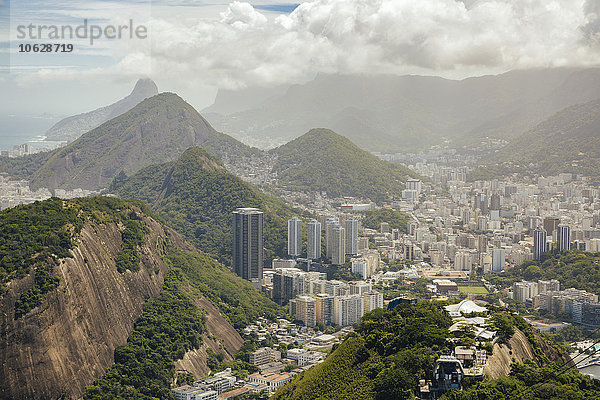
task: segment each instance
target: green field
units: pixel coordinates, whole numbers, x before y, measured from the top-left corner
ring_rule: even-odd
[[[481,286],[459,286],[458,288],[461,293],[483,294],[487,294],[489,293],[487,289],[485,287]]]

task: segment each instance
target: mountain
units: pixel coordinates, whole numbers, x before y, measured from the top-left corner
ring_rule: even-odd
[[[269,152],[277,157],[272,170],[276,172],[281,184],[288,185],[298,191],[325,192],[331,197],[349,196],[363,198],[367,198],[379,203],[394,198],[399,198],[404,187],[404,181],[409,177],[417,176],[415,173],[404,167],[381,160],[367,151],[362,150],[348,139],[328,129],[313,129],[300,137]]]
[[[85,113],[80,114],[62,119],[50,128],[46,133],[46,140],[55,141],[73,141],[85,133],[99,126],[105,122],[127,112],[145,99],[154,96],[158,93],[158,89],[155,83],[150,79],[139,79],[136,84],[132,92],[126,97],[110,105]]]
[[[114,177],[121,171],[131,175],[148,165],[174,160],[189,147],[199,145],[218,157],[251,154],[253,150],[227,135],[217,132],[196,110],[177,95],[170,93],[161,93],[142,102],[129,111],[113,119],[86,133],[72,143],[58,150],[32,177],[32,187],[98,189],[106,187]]]
[[[216,128],[226,131],[240,140],[270,148],[273,144],[289,141],[316,126],[327,127],[350,139],[362,148],[372,151],[389,152],[423,149],[448,139],[461,146],[477,144],[486,137],[511,140],[563,108],[595,99],[600,91],[600,68],[582,69],[559,68],[507,72],[503,74],[455,80],[423,76],[368,76],[319,75],[311,82],[290,86],[283,94],[257,98],[256,102],[248,104],[248,90],[240,91],[238,98],[230,91],[218,96],[214,106],[209,107],[207,117]],[[224,106],[222,98],[237,106],[230,108]]]
[[[532,129],[511,141],[507,146],[499,151],[489,160],[489,164],[501,164],[506,171],[530,172],[548,175],[564,172],[571,172],[599,178],[600,162],[600,99],[569,107],[555,114]]]
[[[171,398],[170,387],[177,370],[185,369],[197,379],[208,374],[207,354],[218,354],[228,361],[244,342],[236,331],[262,315],[279,316],[283,311],[253,287],[205,254],[198,251],[153,215],[142,202],[103,197],[68,200],[53,199],[0,211],[0,399],[81,398],[85,391],[87,399],[112,398]]]
[[[232,212],[241,207],[258,207],[264,212],[264,243],[266,250],[265,259],[286,255],[287,220],[297,214],[280,199],[267,195],[227,171],[219,160],[198,147],[187,149],[176,161],[149,166],[130,177],[121,174],[117,176],[111,185],[109,191],[123,198],[136,198],[145,201],[164,219],[198,248],[212,255],[227,265],[231,264],[232,233],[231,228]]]

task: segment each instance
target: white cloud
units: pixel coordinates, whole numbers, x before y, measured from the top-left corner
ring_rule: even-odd
[[[152,67],[149,75],[165,79],[197,81],[221,87],[237,87],[258,84],[271,84],[306,80],[318,72],[361,73],[423,73],[457,77],[522,68],[574,65],[597,65],[600,61],[599,41],[600,11],[597,0],[316,0],[303,3],[290,15],[268,16],[244,2],[232,2],[218,17],[202,18],[183,15],[179,18],[154,14],[151,25],[152,54],[130,54],[108,69],[112,73],[129,74]]]

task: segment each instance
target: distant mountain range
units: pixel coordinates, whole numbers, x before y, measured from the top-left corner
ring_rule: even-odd
[[[417,175],[407,168],[384,161],[368,152],[361,149],[348,139],[328,129],[313,129],[283,146],[269,151],[278,157],[272,170],[277,173],[280,184],[288,186],[296,191],[325,192],[331,197],[349,196],[363,198],[367,198],[380,203],[387,200],[400,197],[406,179]]]
[[[236,92],[227,91],[218,94],[214,105],[202,112],[217,129],[228,133],[241,140],[270,147],[286,142],[317,126],[327,127],[350,139],[360,147],[371,151],[392,152],[427,148],[444,140],[450,140],[461,146],[476,144],[486,137],[511,140],[563,108],[596,99],[600,90],[600,69],[563,69],[514,71],[499,75],[470,78],[458,81],[436,77],[414,76],[355,76],[319,75],[314,81],[286,88],[278,87],[267,90],[249,89]]]
[[[32,187],[98,189],[107,187],[120,170],[130,175],[151,164],[174,160],[190,147],[199,145],[215,156],[221,158],[227,155],[253,154],[253,150],[230,136],[217,132],[196,110],[177,95],[170,93],[162,93],[143,101],[128,112],[110,120],[83,135],[72,143],[56,151],[52,156],[32,177]]]
[[[487,163],[495,169],[495,174],[513,172],[536,173],[548,175],[564,172],[578,173],[597,178],[600,177],[600,99],[569,107],[555,114],[532,129],[512,140],[510,144],[495,154]]]
[[[150,79],[139,79],[136,84],[132,92],[126,97],[113,104],[88,112],[65,118],[58,122],[47,131],[45,135],[47,140],[52,141],[73,141],[85,133],[118,116],[130,110],[145,99],[158,94],[158,89],[155,83]]]

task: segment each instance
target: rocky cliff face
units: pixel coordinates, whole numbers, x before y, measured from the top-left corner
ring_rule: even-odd
[[[168,267],[163,261],[168,242],[179,248],[194,249],[175,232],[137,210],[149,230],[144,237],[144,243],[138,250],[142,267],[136,272],[118,273],[115,264],[115,256],[122,248],[121,227],[112,222],[103,224],[88,219],[79,234],[72,258],[61,259],[53,272],[60,277],[60,286],[46,295],[42,304],[20,318],[14,320],[14,305],[19,296],[33,285],[33,278],[29,276],[9,283],[7,292],[0,299],[0,399],[55,399],[65,395],[75,398],[81,398],[85,390],[95,379],[100,378],[113,363],[115,348],[126,343],[135,322],[142,313],[144,302],[160,295]],[[175,367],[194,373],[198,378],[209,373],[206,363],[206,348],[210,347],[216,352],[223,352],[229,357],[241,347],[243,341],[239,335],[208,300],[200,298],[195,301],[206,314],[206,330],[204,343],[200,349],[189,352]]]
[[[13,317],[14,303],[20,294],[33,284],[30,276],[10,284],[8,293],[1,299],[0,332],[0,397],[9,399],[30,398],[56,398],[63,394],[80,397],[87,386],[113,363],[113,352],[116,347],[125,343],[135,321],[141,313],[144,302],[160,294],[166,270],[160,256],[167,236],[159,223],[147,217],[147,222],[151,228],[140,254],[143,266],[138,272],[122,274],[116,271],[114,257],[121,248],[121,234],[116,224],[98,225],[88,221],[81,232],[78,245],[74,252],[74,257],[61,260],[55,272],[61,279],[59,288],[48,295],[41,305],[15,321]]]
[[[508,376],[511,370],[510,366],[512,362],[522,363],[528,359],[539,361],[530,343],[524,333],[520,329],[515,329],[515,333],[509,340],[507,345],[498,343],[494,344],[493,353],[488,359],[484,372],[488,379],[496,379],[503,376]],[[534,331],[535,339],[539,344],[544,354],[550,361],[560,363],[568,362],[569,358],[567,354],[563,354],[558,351],[547,343],[545,339],[538,333]]]

